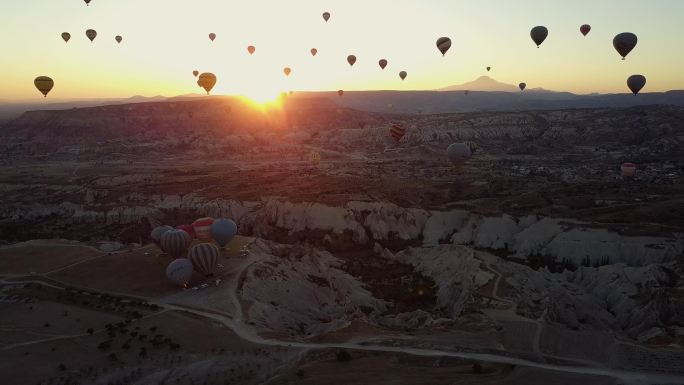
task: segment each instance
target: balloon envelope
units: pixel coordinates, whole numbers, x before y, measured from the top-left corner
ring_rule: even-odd
[[[115,39],[117,42],[118,43],[120,44],[122,41],[122,36],[116,36]]]
[[[391,127],[389,131],[390,135],[396,142],[400,142],[403,137],[405,136],[406,130],[403,126],[403,125],[396,123],[394,123]]]
[[[61,34],[62,39],[66,42],[68,42],[69,41],[71,37],[70,33],[66,32],[65,32]]]
[[[224,247],[234,238],[238,231],[237,224],[236,226],[235,222],[229,219],[218,219],[211,225],[211,233],[215,241],[222,247]]]
[[[216,38],[216,34],[214,33],[210,33],[209,35],[209,39],[213,42]]]
[[[613,40],[613,45],[617,52],[622,56],[623,60],[625,60],[626,56],[636,47],[638,40],[637,36],[633,33],[625,32],[626,33],[621,33],[615,36]]]
[[[287,76],[289,76],[290,75],[292,70],[290,69],[292,68],[286,67],[283,70],[284,74]]]
[[[97,36],[97,32],[96,31],[92,29],[88,29],[86,32],[86,35],[92,43]]]
[[[520,83],[519,86],[520,90],[523,91],[524,91],[526,87],[526,83]]]
[[[545,41],[548,35],[548,30],[546,27],[542,26],[536,26],[531,30],[530,35],[532,39],[538,47]]]
[[[318,51],[316,48],[312,48],[310,51],[312,56],[316,56]]]
[[[447,149],[447,155],[450,161],[455,165],[460,165],[466,161],[472,156],[472,152],[470,148],[464,143],[452,143]]]
[[[158,246],[160,246],[161,237],[162,237],[164,233],[170,230],[173,230],[173,227],[165,225],[163,226],[159,226],[154,228],[151,232],[150,237],[154,243]]]
[[[587,24],[585,24],[580,27],[580,31],[584,37],[585,36],[591,31],[591,26]]]
[[[384,59],[380,59],[382,60],[379,60],[379,64],[380,68],[384,70],[386,67],[388,63],[388,61]]]
[[[450,48],[452,44],[451,39],[447,37],[440,37],[437,41],[436,45],[439,50],[443,55],[443,56],[447,53]]]
[[[352,66],[356,63],[357,59],[355,55],[349,55],[347,58],[347,60],[350,66]]]
[[[199,75],[199,71],[195,70],[193,72],[193,76],[196,77]]]
[[[404,81],[407,76],[407,72],[405,71],[401,71],[399,74],[400,78]]]
[[[637,95],[643,88],[646,84],[646,78],[642,75],[633,75],[628,78],[627,82],[628,88],[632,91],[634,95]]]
[[[54,86],[54,82],[50,77],[44,76],[40,76],[34,79],[34,84],[37,89],[45,96],[43,97],[47,97],[48,93],[52,90]]]
[[[190,282],[193,272],[193,266],[191,262],[187,259],[180,258],[173,261],[168,265],[166,271],[166,275],[170,282],[182,287],[186,287]]]
[[[195,233],[194,229],[191,225],[185,224],[180,225],[176,226],[176,229],[182,230],[186,232],[191,238],[194,238],[195,237]]]
[[[344,91],[342,90],[338,90],[338,96],[340,96],[340,97],[344,95]]]
[[[491,67],[489,66],[485,68],[487,69],[486,70],[489,72],[491,69]]]
[[[176,229],[172,229],[163,233],[160,243],[161,249],[166,253],[176,258],[183,258],[192,240],[189,234],[182,230]]]
[[[322,16],[323,18],[326,22],[330,19],[331,15],[329,12],[324,12]]]
[[[90,5],[88,4],[92,1],[90,0],[85,0],[83,1],[87,4],[85,5]]]
[[[191,262],[195,271],[205,276],[210,276],[214,274],[216,270],[220,253],[219,249],[215,245],[208,243],[204,243],[193,246],[188,253],[188,258]]]
[[[203,73],[199,76],[199,80],[198,82],[202,88],[204,88],[208,95],[210,92],[216,84],[217,80],[216,76],[212,73]]]
[[[211,226],[215,220],[210,217],[206,217],[198,219],[192,223],[192,227],[193,227],[197,238],[203,241],[211,241]]]
[[[250,55],[254,53],[256,49],[255,47],[250,45],[247,49]]]

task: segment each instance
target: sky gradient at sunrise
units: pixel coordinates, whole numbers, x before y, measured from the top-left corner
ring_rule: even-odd
[[[639,73],[649,78],[643,93],[684,88],[684,52],[679,41],[684,34],[684,0],[515,0],[293,0],[289,1],[163,0],[93,0],[88,8],[82,0],[0,1],[0,50],[0,99],[31,99],[43,97],[33,87],[33,78],[44,74],[53,78],[56,84],[49,98],[96,98],[164,95],[168,96],[199,92],[192,70],[214,72],[219,80],[212,94],[241,94],[265,100],[284,90],[360,90],[375,89],[424,90],[466,82],[486,74],[502,82],[579,93],[606,92],[627,92],[625,81],[629,75]],[[629,30],[639,36],[639,43],[624,63],[612,47],[612,36]],[[534,25],[546,25],[550,31],[547,41],[538,50],[528,35]],[[451,36],[454,45],[444,59],[434,45],[439,36]],[[586,22],[594,28],[586,38],[581,35],[578,27]],[[96,29],[99,34],[93,44],[86,38],[85,29]],[[353,69],[345,62],[350,53],[359,58]],[[383,72],[376,63],[384,57],[390,64]],[[61,32],[71,32],[71,42],[63,43]],[[333,14],[327,24],[320,15],[326,10]],[[291,66],[293,75],[286,78],[281,70]],[[402,82],[397,73],[406,70],[409,78]],[[211,31],[219,36],[213,44],[207,37]],[[251,57],[246,46],[254,44],[257,50]],[[121,46],[114,41],[116,34],[124,37]],[[319,54],[313,58],[309,52],[315,46]],[[485,66],[493,66],[489,74]]]

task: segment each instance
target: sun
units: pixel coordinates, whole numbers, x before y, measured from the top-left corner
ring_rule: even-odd
[[[276,106],[280,105],[282,92],[274,89],[255,89],[244,92],[244,97],[249,100],[253,103],[260,106]]]

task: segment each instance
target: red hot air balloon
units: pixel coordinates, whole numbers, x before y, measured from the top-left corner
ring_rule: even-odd
[[[250,45],[247,49],[250,55],[254,54],[254,53],[256,49],[254,46]]]
[[[214,219],[210,217],[206,217],[198,219],[192,223],[197,239],[204,241],[211,241],[212,239],[211,231],[211,227],[214,221]]]
[[[192,238],[196,237],[195,236],[195,232],[194,228],[190,225],[186,224],[184,224],[176,226],[176,229],[182,230],[186,232]]]
[[[380,68],[384,70],[388,64],[388,61],[385,59],[381,59],[380,61],[379,59],[379,64]]]
[[[389,131],[390,135],[396,142],[400,142],[403,137],[405,136],[406,130],[403,126],[397,123],[396,123],[391,126],[391,127]]]
[[[312,48],[310,51],[312,56],[316,57],[315,56],[317,55],[318,51],[316,48]]]
[[[580,32],[581,32],[583,36],[587,36],[587,35],[591,30],[591,26],[587,24],[585,24],[580,27]]]

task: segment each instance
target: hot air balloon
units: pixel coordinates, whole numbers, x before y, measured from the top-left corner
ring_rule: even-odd
[[[217,81],[217,79],[215,75],[211,73],[203,73],[199,76],[198,85],[199,83],[202,88],[204,88],[208,95],[215,85]]]
[[[326,23],[330,19],[331,15],[329,12],[324,12],[322,16]]]
[[[87,7],[91,1],[92,0],[84,0],[84,2],[86,3]]]
[[[309,161],[312,165],[317,166],[320,164],[321,160],[321,155],[320,153],[315,151],[311,151],[309,154]]]
[[[532,39],[535,43],[537,46],[537,48],[545,41],[548,35],[548,30],[546,27],[542,26],[536,26],[531,30],[530,35]]]
[[[407,72],[405,71],[401,71],[399,74],[399,76],[402,80],[403,82],[407,76]]]
[[[193,76],[196,77],[199,75],[199,71],[198,70],[194,70],[193,72]]]
[[[622,60],[625,60],[626,56],[634,49],[637,44],[638,40],[637,36],[633,33],[625,32],[626,33],[621,33],[615,36],[613,40],[613,45],[617,52],[622,56]]]
[[[380,68],[384,70],[386,67],[388,63],[388,61],[384,59],[380,59],[382,60],[379,60],[379,64]]]
[[[166,271],[166,275],[170,282],[176,285],[183,287],[187,287],[192,277],[193,271],[193,266],[191,261],[187,259],[181,258],[173,261],[168,265]]]
[[[632,178],[635,176],[637,167],[636,164],[632,163],[625,163],[621,165],[621,174],[623,178]]]
[[[211,226],[215,220],[210,217],[206,217],[198,219],[192,223],[197,239],[201,240],[206,242],[211,240]]]
[[[391,137],[397,142],[400,142],[403,137],[405,136],[406,130],[403,126],[403,125],[396,123],[394,123],[390,128],[389,132]]]
[[[189,247],[192,240],[189,234],[182,230],[176,229],[172,229],[163,233],[160,242],[161,249],[166,253],[176,258],[182,258]]]
[[[220,253],[219,249],[215,245],[208,243],[204,243],[193,246],[188,253],[188,258],[191,262],[194,270],[203,275],[208,277],[214,275],[216,270]]]
[[[636,95],[642,90],[646,83],[646,78],[642,75],[633,75],[628,78],[627,83],[628,86],[635,96]]]
[[[220,247],[224,248],[234,237],[237,234],[238,230],[237,226],[233,220],[227,219],[218,219],[212,224],[211,229],[211,233],[214,239],[219,245]]]
[[[585,36],[591,31],[591,26],[587,24],[585,24],[580,27],[580,31],[584,37]]]
[[[120,44],[121,43],[123,39],[122,40],[122,36],[118,36],[118,34],[115,38],[116,42]]]
[[[489,66],[485,68],[487,69],[486,70],[489,72],[491,69],[491,67]]]
[[[519,86],[520,90],[523,91],[524,91],[526,87],[526,83],[522,82],[524,83],[520,83]]]
[[[165,232],[170,231],[168,230],[173,230],[173,227],[169,226],[158,226],[153,229],[150,235],[150,237],[155,244],[160,247],[161,238]]]
[[[344,95],[344,91],[342,90],[338,90],[338,96],[342,97]]]
[[[199,79],[198,81],[197,79],[197,83],[198,87],[202,88],[202,84]]]
[[[34,79],[34,84],[37,89],[45,96],[43,97],[47,97],[48,93],[52,90],[54,86],[54,82],[50,77],[44,76],[40,76]]]
[[[466,144],[462,143],[452,143],[447,149],[447,156],[451,162],[455,165],[460,165],[466,161],[472,156],[472,152],[470,148]]]
[[[289,76],[290,75],[292,70],[290,69],[292,68],[286,67],[285,67],[283,71],[286,76]]]
[[[209,39],[213,42],[216,38],[216,34],[214,33],[210,33],[209,35]]]
[[[355,55],[349,55],[347,58],[347,62],[348,62],[350,66],[352,66],[356,63],[357,59]]]
[[[310,51],[312,56],[316,56],[318,51],[316,48],[312,48]]]
[[[97,32],[96,31],[92,29],[88,29],[86,32],[86,35],[92,43],[97,36]]]
[[[68,42],[69,41],[71,37],[70,33],[66,32],[65,32],[61,34],[62,39],[66,42]]]
[[[191,225],[185,224],[180,225],[176,226],[176,229],[182,230],[186,232],[191,238],[191,239],[195,237],[195,233],[194,229]]]
[[[437,47],[441,53],[442,53],[444,57],[452,45],[451,39],[447,37],[440,37],[437,41],[436,43]]]
[[[256,49],[254,46],[250,45],[247,49],[250,55],[254,54],[254,53]]]

